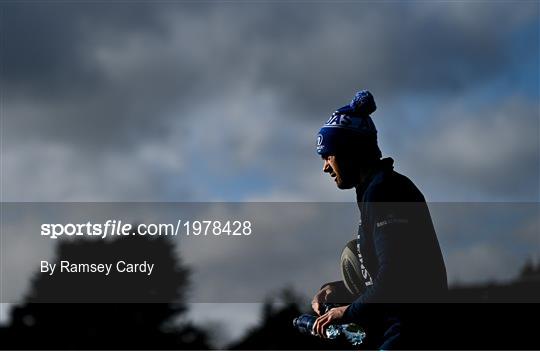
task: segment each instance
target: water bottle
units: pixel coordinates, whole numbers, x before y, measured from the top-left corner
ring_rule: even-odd
[[[325,331],[325,334],[328,339],[336,339],[342,336],[354,346],[361,344],[366,336],[364,330],[359,326],[353,323],[349,324],[332,324],[327,327]],[[309,314],[302,314],[301,316],[293,320],[293,324],[301,333],[314,335],[313,327],[317,317]]]

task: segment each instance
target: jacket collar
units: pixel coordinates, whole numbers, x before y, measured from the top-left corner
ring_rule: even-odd
[[[365,179],[364,182],[356,186],[356,193],[357,203],[362,203],[363,197],[365,192],[370,185],[373,181],[375,179],[382,175],[383,173],[388,172],[393,170],[393,166],[394,160],[389,157],[379,160],[374,171],[370,175],[370,176]]]

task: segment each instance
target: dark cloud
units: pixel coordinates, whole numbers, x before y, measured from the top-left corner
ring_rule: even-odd
[[[96,52],[100,47],[101,38],[118,33],[128,34],[132,36],[144,35],[155,36],[163,35],[163,29],[155,7],[142,3],[126,6],[119,3],[108,3],[23,2],[2,4],[3,60],[1,73],[3,84],[6,88],[3,94],[6,114],[3,125],[10,131],[4,146],[9,148],[13,139],[25,138],[65,142],[82,150],[92,150],[113,144],[121,148],[129,137],[133,139],[144,138],[144,132],[133,136],[130,126],[145,127],[148,133],[163,127],[158,121],[144,123],[138,113],[137,96],[144,96],[144,90],[140,88],[141,84],[131,84],[132,89],[124,82],[114,81],[100,68],[95,59]],[[157,94],[153,99],[146,100],[149,110],[142,114],[147,119],[162,101]]]
[[[444,201],[508,201],[534,201],[540,199],[540,178],[539,159],[540,147],[538,133],[540,127],[538,119],[538,106],[513,95],[502,101],[495,107],[486,107],[478,109],[466,109],[454,103],[441,107],[438,120],[425,129],[426,133],[416,133],[415,143],[409,143],[397,154],[402,156],[401,162],[411,177],[430,188],[431,200]]]
[[[538,32],[525,30],[537,23],[538,3],[439,3],[435,4],[307,3],[227,3],[140,2],[2,3],[3,61],[1,73],[3,87],[3,137],[2,152],[10,171],[5,173],[5,185],[24,179],[31,187],[8,187],[7,198],[72,199],[102,199],[172,199],[193,193],[214,200],[219,189],[244,189],[236,199],[275,197],[295,194],[298,199],[310,199],[323,182],[313,149],[313,136],[330,111],[347,102],[358,87],[370,87],[378,100],[377,122],[381,141],[394,140],[389,144],[412,169],[419,162],[433,163],[437,174],[451,175],[445,164],[426,154],[421,161],[408,157],[417,153],[406,145],[411,141],[398,136],[415,132],[425,145],[437,142],[440,116],[449,115],[439,107],[457,99],[477,111],[476,101],[488,99],[498,109],[504,99],[493,92],[478,100],[474,92],[486,90],[501,76],[513,77],[506,89],[520,89],[518,82],[531,73],[519,70],[522,62],[538,62]],[[527,135],[527,152],[516,144],[508,145],[498,161],[479,171],[482,165],[459,164],[464,171],[452,181],[481,183],[480,191],[515,196],[507,180],[519,173],[500,172],[512,150],[521,156],[512,168],[528,175],[535,152],[530,149],[537,137]],[[413,105],[431,107],[414,117],[401,109]],[[469,114],[454,118],[465,129],[476,116]],[[448,146],[456,161],[467,159],[453,146]],[[497,136],[477,142],[497,146]],[[448,194],[447,188],[435,181],[433,188]],[[60,180],[55,187],[42,187],[51,180]],[[339,197],[327,186],[324,196]],[[494,175],[489,183],[479,181],[487,175]],[[437,123],[416,123],[434,118]],[[519,126],[530,128],[528,119]],[[260,181],[245,182],[247,176]],[[520,198],[527,188],[517,191]]]
[[[509,3],[482,6],[447,3],[422,7],[405,4],[374,4],[278,3],[253,4],[237,3],[216,4],[152,3],[46,3],[41,4],[29,3],[3,5],[4,57],[2,76],[8,89],[6,95],[9,103],[36,104],[41,113],[36,117],[18,116],[17,120],[36,125],[42,139],[48,131],[52,138],[91,144],[99,136],[103,145],[114,144],[114,137],[107,132],[114,130],[120,146],[151,134],[159,135],[167,132],[172,106],[191,107],[207,103],[224,92],[250,86],[255,90],[270,90],[288,106],[288,110],[298,118],[305,116],[318,119],[347,100],[359,87],[370,87],[383,98],[413,92],[419,94],[447,94],[480,84],[496,74],[510,62],[508,48],[511,28],[536,7],[534,3],[515,6]],[[8,116],[6,126],[15,132],[22,128]],[[47,124],[40,123],[43,114],[47,114]],[[175,118],[186,119],[190,117],[179,114]]]
[[[290,106],[315,119],[322,112],[345,103],[357,88],[368,87],[388,101],[390,97],[415,94],[423,95],[452,94],[473,88],[494,78],[512,62],[508,46],[513,39],[512,30],[521,19],[527,21],[527,12],[536,9],[535,5],[516,7],[509,3],[499,3],[493,6],[465,5],[461,3],[440,3],[436,5],[416,6],[409,4],[356,4],[346,3],[339,6],[332,4],[318,4],[293,12],[297,16],[285,27],[290,29],[285,37],[271,32],[254,42],[250,52],[254,55],[260,54],[259,69],[256,73],[257,82],[262,86],[269,86],[280,93]],[[301,23],[302,16],[307,16],[317,26],[293,27],[297,23]],[[538,46],[534,36],[528,39],[530,47]],[[264,25],[270,16],[260,20]],[[256,33],[260,26],[253,28]],[[535,16],[529,16],[531,22]]]
[[[2,78],[11,88],[32,91],[36,96],[53,97],[57,94],[64,96],[75,90],[92,86],[105,77],[95,77],[100,73],[84,58],[96,43],[92,41],[96,34],[105,31],[133,32],[159,34],[163,29],[157,15],[156,7],[147,3],[135,3],[128,6],[120,3],[59,2],[44,1],[42,2],[3,2],[2,7],[2,27],[3,36],[2,49],[3,53]]]

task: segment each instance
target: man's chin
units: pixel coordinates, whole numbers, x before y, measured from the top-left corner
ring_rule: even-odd
[[[355,186],[352,184],[347,183],[343,182],[338,182],[340,181],[336,182],[337,187],[342,190],[345,190],[353,188]]]

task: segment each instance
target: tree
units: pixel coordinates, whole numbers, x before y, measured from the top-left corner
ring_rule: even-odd
[[[142,263],[146,261],[155,265],[151,276],[146,273],[119,273],[112,267],[108,276],[104,273],[78,273],[60,272],[58,267],[55,274],[37,273],[34,278],[24,304],[15,308],[11,314],[11,325],[3,331],[2,343],[5,348],[22,349],[209,349],[207,333],[190,324],[174,326],[172,320],[186,312],[185,296],[188,286],[188,271],[174,253],[174,247],[168,239],[139,236],[130,236],[109,241],[79,239],[60,242],[56,252],[57,266],[62,259],[73,263],[109,263],[114,266],[120,260],[130,263]]]

